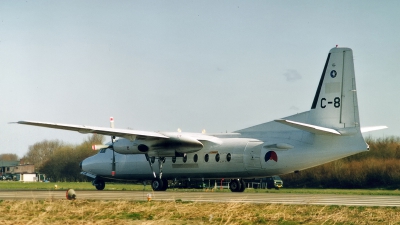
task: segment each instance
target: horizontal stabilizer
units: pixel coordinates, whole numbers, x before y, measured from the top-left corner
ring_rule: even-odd
[[[319,126],[303,123],[293,121],[289,120],[279,119],[274,121],[293,127],[302,130],[310,132],[315,134],[328,135],[341,135],[338,131],[330,128],[327,128]]]
[[[364,133],[368,132],[373,131],[385,129],[389,128],[386,126],[374,126],[372,127],[361,127],[361,132]]]

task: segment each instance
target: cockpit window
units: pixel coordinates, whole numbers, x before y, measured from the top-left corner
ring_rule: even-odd
[[[99,153],[105,153],[107,149],[101,149]]]

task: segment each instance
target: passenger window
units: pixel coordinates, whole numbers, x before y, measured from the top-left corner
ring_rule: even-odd
[[[187,161],[187,156],[186,154],[183,158],[183,162],[186,163]]]
[[[229,152],[226,157],[226,159],[229,163],[231,160],[231,154]]]
[[[208,162],[209,160],[209,155],[207,153],[204,157],[205,162]]]
[[[216,154],[215,158],[216,162],[219,162],[220,158],[220,154],[218,154],[220,153]]]
[[[196,153],[193,158],[193,161],[196,162],[198,161],[198,155]]]
[[[172,162],[175,163],[176,161],[176,157],[172,157]]]

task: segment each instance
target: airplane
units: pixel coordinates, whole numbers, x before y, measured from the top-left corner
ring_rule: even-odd
[[[94,145],[92,149],[100,151],[96,154],[83,160],[80,165],[83,174],[91,178],[96,189],[101,190],[105,189],[105,181],[114,180],[150,180],[153,191],[165,191],[168,187],[168,180],[185,179],[230,179],[229,187],[232,192],[243,192],[247,186],[244,180],[296,172],[358,153],[368,151],[369,148],[361,133],[388,128],[384,126],[368,127],[361,128],[360,125],[352,48],[335,47],[330,50],[325,63],[310,110],[280,119],[228,133],[209,134],[204,132],[200,133],[174,132],[153,132],[114,128],[114,122],[111,118],[111,128],[30,121],[19,121],[15,123],[20,124],[75,131],[85,134],[93,133],[111,136],[111,142],[104,145]]]

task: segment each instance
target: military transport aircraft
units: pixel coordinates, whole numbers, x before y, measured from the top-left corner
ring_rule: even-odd
[[[244,192],[246,185],[243,179],[257,178],[294,172],[302,170],[368,150],[368,146],[364,140],[362,132],[387,128],[383,126],[362,128],[360,126],[353,59],[353,54],[350,48],[337,48],[330,49],[310,110],[302,113],[236,131],[232,133],[211,134],[203,133],[169,132],[153,132],[114,128],[112,120],[111,128],[75,125],[30,121],[19,121],[20,124],[75,131],[82,133],[94,133],[112,136],[111,142],[105,145],[94,145],[93,150],[100,150],[99,153],[84,160],[81,164],[82,174],[92,178],[94,186],[99,190],[104,189],[106,180],[114,179],[127,180],[152,180],[152,188],[156,191],[165,191],[168,186],[168,180],[179,179],[230,179],[229,187],[232,192]]]

